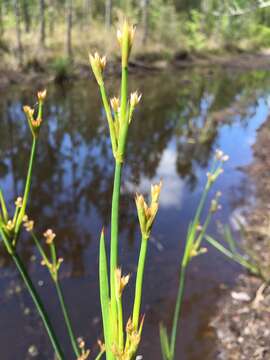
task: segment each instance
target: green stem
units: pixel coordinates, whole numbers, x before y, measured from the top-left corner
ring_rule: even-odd
[[[176,339],[179,322],[180,313],[183,301],[184,290],[185,280],[186,266],[181,265],[181,269],[180,276],[179,285],[176,303],[173,320],[172,330],[170,342],[170,348],[171,360],[173,360],[175,355]]]
[[[118,238],[119,216],[119,202],[120,196],[121,176],[122,164],[116,161],[115,164],[114,182],[113,191],[112,201],[111,220],[111,235],[110,258],[110,283],[111,305],[112,317],[111,315],[112,322],[112,326],[116,326],[117,322],[117,304],[115,294],[115,271],[117,267],[118,261]]]
[[[81,353],[72,328],[71,321],[69,317],[68,313],[63,294],[61,286],[58,280],[56,282],[55,280],[55,285],[60,304],[64,318],[68,332],[71,341],[72,347],[74,352],[77,357],[80,357]]]
[[[80,352],[76,339],[72,330],[71,322],[69,318],[68,313],[64,299],[63,293],[59,282],[56,277],[55,279],[50,271],[51,275],[57,291],[57,293],[61,307],[65,321],[68,331],[68,332],[72,345],[75,354],[78,358],[80,356]],[[49,264],[49,262],[48,258],[43,249],[39,241],[34,232],[31,232],[32,237],[35,243],[42,258]],[[50,244],[50,247],[52,252],[53,262],[55,266],[56,264],[56,253],[55,249],[54,244]]]
[[[122,70],[121,87],[121,101],[120,116],[120,120],[122,123],[123,124],[126,119],[127,100],[127,92],[128,74],[128,70],[127,66],[122,66]]]
[[[140,316],[140,311],[142,295],[143,278],[144,274],[146,256],[147,252],[148,243],[148,239],[147,235],[142,237],[140,253],[139,257],[137,273],[135,290],[135,294],[133,310],[133,324],[136,330],[138,329],[139,318]]]
[[[0,188],[0,201],[1,207],[3,218],[3,219],[7,224],[8,218],[9,218],[8,213],[5,202],[2,191]]]
[[[51,342],[58,359],[60,360],[64,359],[64,356],[55,333],[52,326],[47,313],[39,296],[31,280],[23,263],[18,254],[14,252],[11,256],[17,268],[21,275],[23,280],[34,303],[43,322]]]
[[[117,148],[117,142],[115,130],[113,120],[112,115],[105,88],[104,83],[103,83],[98,87],[100,87],[100,91],[102,99],[103,104],[105,111],[109,127],[110,136],[112,145],[112,148],[114,156],[116,156]]]
[[[118,321],[118,338],[119,350],[122,351],[123,351],[124,346],[124,342],[123,325],[123,316],[122,301],[121,296],[117,298],[117,303]]]
[[[42,258],[43,259],[45,260],[47,264],[49,264],[49,260],[47,256],[40,243],[39,239],[38,239],[33,231],[30,232],[30,233],[33,239]]]
[[[31,182],[32,175],[33,169],[33,164],[36,152],[37,139],[34,136],[33,139],[31,153],[29,163],[27,176],[24,193],[22,206],[19,213],[16,223],[15,228],[14,240],[16,241],[19,232],[23,217],[24,217],[27,204],[28,200]]]
[[[96,360],[100,360],[101,359],[103,354],[104,354],[105,350],[104,350],[100,351],[100,352],[95,359]]]

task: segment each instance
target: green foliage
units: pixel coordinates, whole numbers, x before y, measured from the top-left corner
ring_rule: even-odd
[[[251,45],[258,48],[265,47],[269,47],[270,45],[270,27],[260,24],[252,24],[250,31],[251,39]]]
[[[177,46],[180,42],[182,33],[181,26],[180,18],[179,14],[175,11],[175,7],[172,1],[168,1],[164,3],[163,0],[158,0],[150,2],[149,15],[149,22],[151,34],[152,34],[156,41],[160,41],[169,45]]]
[[[68,79],[69,76],[71,71],[71,64],[68,58],[63,58],[56,58],[51,65],[51,68],[55,75],[55,81],[58,82],[62,82]]]
[[[204,19],[204,15],[200,12],[196,10],[192,10],[190,14],[190,19],[186,21],[185,28],[187,36],[187,40],[188,48],[191,50],[202,50],[206,45],[206,37],[202,30],[203,23]]]

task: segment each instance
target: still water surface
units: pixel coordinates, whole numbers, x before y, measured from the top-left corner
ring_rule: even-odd
[[[258,71],[236,73],[224,70],[194,70],[131,77],[131,90],[139,89],[143,94],[143,100],[132,122],[123,177],[120,225],[120,259],[124,272],[135,273],[140,241],[134,198],[135,191],[147,192],[151,183],[162,179],[164,184],[162,191],[160,209],[149,248],[144,285],[143,309],[147,313],[140,353],[147,359],[161,359],[159,343],[158,326],[161,320],[170,327],[177,288],[179,263],[183,252],[185,235],[188,224],[195,211],[216,148],[220,148],[231,157],[224,172],[212,191],[222,190],[222,208],[210,228],[211,233],[218,236],[216,221],[226,223],[232,220],[250,190],[250,182],[238,168],[252,161],[252,145],[256,137],[256,129],[267,119],[269,102],[270,76],[266,72]],[[29,215],[35,219],[37,231],[41,234],[49,226],[58,234],[56,241],[59,255],[64,257],[61,275],[64,290],[76,333],[84,338],[91,349],[96,352],[96,341],[101,334],[98,282],[98,241],[100,229],[104,224],[109,234],[110,206],[113,175],[113,163],[106,121],[95,83],[90,80],[61,87],[49,86],[47,103],[34,174]],[[215,335],[209,323],[216,310],[216,304],[225,286],[230,287],[241,269],[210,249],[208,254],[195,259],[188,272],[183,314],[177,348],[180,360],[216,359]],[[28,348],[34,344],[37,350],[32,353],[36,359],[51,359],[52,355],[46,334],[11,262],[1,248],[0,259],[0,336],[1,358],[8,360],[31,359]],[[21,194],[31,143],[31,138],[21,109],[24,104],[33,105],[34,89],[16,86],[0,94],[1,131],[0,156],[0,182],[11,208],[13,198]],[[68,352],[67,359],[72,359],[71,350],[65,338],[64,327],[52,284],[45,269],[40,267],[40,261],[31,241],[25,235],[18,246],[51,314],[58,333]],[[135,275],[126,293],[126,316],[130,313],[132,292]],[[116,95],[113,91],[118,80],[109,79],[109,94]]]

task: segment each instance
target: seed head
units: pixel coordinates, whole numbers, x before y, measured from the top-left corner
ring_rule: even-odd
[[[161,189],[162,187],[162,182],[161,180],[159,184],[157,184],[151,185],[151,194],[152,202],[154,202],[158,203]]]
[[[78,337],[80,338],[77,338],[78,345],[81,350],[81,355],[76,359],[79,360],[85,360],[89,357],[90,353],[90,350],[85,350],[85,342],[82,337]]]
[[[119,299],[122,295],[124,289],[128,283],[130,278],[130,274],[126,275],[127,276],[122,276],[122,273],[120,268],[118,268],[115,270],[115,274],[116,290],[116,294]]]
[[[219,205],[217,199],[215,198],[213,199],[212,199],[210,208],[210,212],[214,213],[219,209]]]
[[[51,244],[56,236],[56,234],[51,230],[53,229],[47,229],[43,234],[44,238],[45,236],[46,242],[47,244]]]
[[[157,213],[159,205],[159,198],[162,185],[162,181],[158,184],[154,185],[151,186],[151,203],[149,207],[142,194],[136,194],[135,200],[136,204],[139,221],[142,234],[149,238],[151,230],[151,229]]]
[[[217,160],[221,160],[224,154],[222,150],[218,149],[217,149],[215,153],[215,156]]]
[[[103,81],[103,74],[106,64],[106,58],[105,56],[101,57],[100,56],[96,51],[94,55],[89,54],[89,59],[92,70],[99,85],[101,85]]]
[[[8,221],[6,225],[6,229],[10,231],[13,229],[14,225],[13,221],[12,220],[8,220]]]
[[[28,106],[24,106],[23,109],[26,115],[30,129],[34,137],[36,137],[38,133],[38,131],[40,127],[42,120],[41,118],[34,119],[34,109]]]
[[[45,88],[43,91],[39,91],[37,94],[38,100],[40,102],[44,102],[45,99],[47,94],[47,90]]]
[[[32,220],[28,220],[26,221],[25,221],[23,225],[24,225],[25,229],[27,232],[31,232],[33,229],[34,225],[34,221]]]
[[[114,97],[110,99],[110,103],[112,108],[115,113],[118,112],[120,106],[120,102],[119,98],[115,97]]]
[[[122,46],[123,34],[127,33],[128,35],[128,43],[130,47],[132,47],[134,40],[136,29],[136,27],[131,25],[130,26],[126,20],[123,25],[122,30],[118,29],[117,32],[117,39],[119,43],[120,46]]]
[[[27,105],[25,106],[23,106],[23,110],[27,117],[32,118],[34,114],[34,109]]]
[[[16,201],[15,202],[15,206],[19,208],[23,207],[22,206],[22,204],[23,200],[22,197],[17,197]]]
[[[133,109],[134,108],[137,106],[141,99],[142,95],[143,94],[138,94],[137,90],[136,92],[131,93],[130,98],[130,105]]]
[[[127,67],[129,57],[133,43],[135,34],[135,30],[136,30],[134,26],[130,26],[126,20],[123,25],[122,30],[118,30],[117,33],[117,38],[119,43],[121,47],[122,57],[122,66]]]
[[[217,149],[215,153],[215,155],[216,159],[222,162],[225,162],[229,160],[229,156],[223,153],[225,152],[221,151],[223,150]]]
[[[99,338],[97,342],[100,350],[100,352],[104,352],[105,350],[105,345]]]

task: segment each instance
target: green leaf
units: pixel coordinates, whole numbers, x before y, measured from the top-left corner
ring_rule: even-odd
[[[100,298],[102,314],[103,326],[105,342],[106,346],[108,346],[109,342],[109,325],[110,327],[109,318],[109,290],[107,264],[107,260],[105,244],[104,232],[103,228],[101,234],[100,238],[99,261],[99,274],[100,294]]]
[[[232,236],[230,228],[227,224],[224,228],[224,237],[227,242],[232,253],[237,253],[237,248],[236,243],[233,237]]]
[[[205,238],[208,243],[209,243],[219,251],[229,258],[233,260],[234,260],[234,257],[230,250],[229,250],[222,245],[216,240],[210,236],[209,235],[205,235]]]
[[[160,338],[161,348],[162,352],[163,360],[171,360],[171,356],[169,346],[169,341],[167,331],[164,325],[161,323],[159,328],[160,330]]]
[[[0,201],[2,213],[3,217],[5,222],[7,222],[9,217],[8,214],[7,208],[5,202],[2,192],[1,188],[0,190]]]

